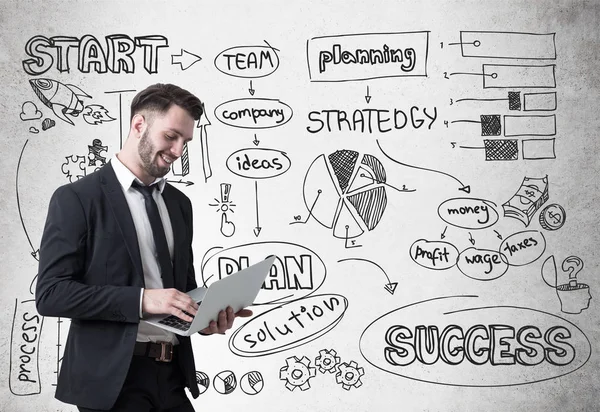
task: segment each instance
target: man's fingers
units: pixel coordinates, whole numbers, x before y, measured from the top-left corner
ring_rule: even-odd
[[[187,313],[184,311],[175,307],[174,308],[170,313],[175,316],[183,320],[188,322],[192,322],[194,317],[190,316],[189,312]]]
[[[232,328],[235,317],[235,315],[232,308],[228,306],[227,311],[227,330]]]
[[[253,312],[249,309],[242,309],[236,313],[236,317],[248,317],[252,316]]]

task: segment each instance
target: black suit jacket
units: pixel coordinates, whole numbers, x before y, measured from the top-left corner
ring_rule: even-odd
[[[39,270],[36,291],[36,305],[40,314],[46,316],[67,317],[72,319],[56,390],[56,398],[64,402],[94,409],[108,409],[112,407],[121,389],[131,361],[139,323],[140,290],[144,287],[144,278],[136,232],[128,205],[112,167],[109,163],[99,170],[71,184],[59,187],[52,196],[40,248]],[[192,250],[192,209],[190,200],[182,193],[167,183],[162,194],[169,212],[174,234],[174,282],[177,289],[186,291],[196,288]],[[190,338],[179,336],[179,362],[192,395],[195,399],[199,394],[195,376],[195,368]]]

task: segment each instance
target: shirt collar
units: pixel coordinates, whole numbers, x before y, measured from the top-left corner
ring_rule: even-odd
[[[132,185],[133,181],[135,180],[142,185],[145,184],[133,174],[120,160],[116,153],[111,160],[111,164],[115,172],[117,178],[119,182],[125,191],[129,190]],[[150,184],[150,186],[155,184],[158,185],[158,190],[162,193],[166,184],[166,178],[156,178],[155,181]]]

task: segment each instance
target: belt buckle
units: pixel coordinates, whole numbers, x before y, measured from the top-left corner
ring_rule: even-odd
[[[155,358],[156,361],[163,362],[171,362],[173,358],[173,344],[168,342],[158,342],[161,346],[161,353],[159,357]]]

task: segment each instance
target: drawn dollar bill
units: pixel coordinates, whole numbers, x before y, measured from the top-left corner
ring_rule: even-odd
[[[506,202],[502,205],[504,210],[504,216],[514,218],[523,222],[525,226],[529,225],[533,216],[548,199],[548,177],[547,176],[540,178],[535,178],[525,177],[521,185],[515,194]]]

